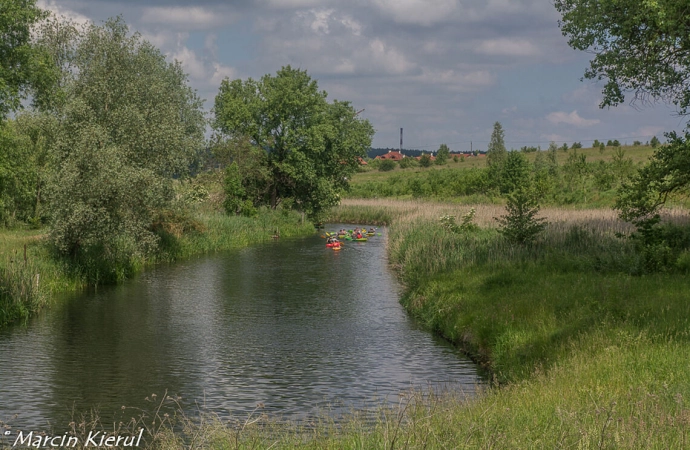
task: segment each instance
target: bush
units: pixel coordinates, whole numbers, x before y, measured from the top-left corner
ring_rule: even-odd
[[[404,169],[417,166],[417,160],[411,157],[405,157],[399,161],[399,163],[400,167]]]
[[[508,196],[508,202],[506,206],[506,210],[508,214],[495,219],[499,222],[500,226],[499,232],[505,236],[509,242],[523,245],[531,242],[546,228],[546,219],[536,217],[540,209],[533,191],[529,188],[521,187]]]
[[[388,159],[382,161],[379,165],[378,170],[383,172],[387,171],[391,171],[395,169],[396,163],[395,165],[395,161]]]
[[[422,167],[426,168],[430,167],[432,163],[430,155],[425,153],[426,154],[421,155],[420,159],[419,160],[419,165]]]

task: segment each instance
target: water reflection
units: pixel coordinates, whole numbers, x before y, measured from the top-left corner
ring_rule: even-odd
[[[205,407],[222,415],[245,415],[261,401],[268,412],[292,419],[304,417],[329,404],[358,407],[409,388],[448,383],[472,391],[478,379],[475,367],[455,350],[415,327],[398,304],[399,287],[386,266],[383,235],[364,243],[349,243],[338,253],[325,248],[323,240],[316,236],[305,239],[277,242],[151,270],[132,282],[78,297],[34,320],[28,328],[15,328],[0,333],[0,421],[18,413],[19,417],[9,422],[24,427],[45,427],[49,422],[62,430],[74,411],[84,412],[96,406],[105,419],[122,417],[121,406],[150,407],[143,399],[152,393],[167,392],[204,403]]]

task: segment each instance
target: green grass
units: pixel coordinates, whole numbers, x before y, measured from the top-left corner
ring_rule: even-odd
[[[533,164],[538,154],[544,156],[544,152],[524,153],[534,180],[542,205],[582,208],[610,207],[614,204],[620,184],[652,156],[654,149],[648,146],[628,146],[618,148],[606,147],[603,152],[592,148],[556,152],[556,167],[552,167],[545,156],[537,169]],[[386,172],[371,170],[356,174],[352,178],[347,198],[374,198],[419,199],[463,203],[502,203],[505,197],[499,191],[499,186],[487,171],[486,157],[469,158],[464,162],[451,162],[442,166],[433,165],[428,168],[399,168]],[[576,154],[586,158],[584,169],[577,158],[568,162]],[[687,198],[673,199],[676,205],[687,206]]]

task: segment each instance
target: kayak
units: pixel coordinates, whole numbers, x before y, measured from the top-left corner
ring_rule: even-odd
[[[369,239],[365,237],[361,237],[363,238],[353,238],[352,240],[360,242],[365,242]]]
[[[340,246],[336,246],[334,247],[331,248],[335,251],[337,251],[341,250],[342,247]]]
[[[340,243],[327,243],[326,246],[328,248],[333,248],[340,247]]]

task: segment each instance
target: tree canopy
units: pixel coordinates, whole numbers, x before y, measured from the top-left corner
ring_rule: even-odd
[[[38,89],[47,84],[54,75],[53,66],[48,55],[32,45],[31,40],[32,27],[40,20],[45,17],[46,13],[37,7],[34,0],[0,0],[0,121],[4,120],[9,113],[19,108],[22,101],[32,87]]]
[[[52,164],[55,169],[50,184],[53,241],[60,252],[79,258],[97,254],[100,261],[129,261],[133,255],[143,254],[156,247],[157,239],[151,228],[155,212],[167,206],[172,198],[172,176],[184,174],[203,148],[204,119],[200,101],[188,84],[188,80],[179,63],[169,63],[161,52],[137,34],[130,34],[127,26],[120,18],[107,21],[103,26],[89,25],[66,42],[61,40],[59,45],[67,45],[60,80],[64,98],[49,115],[55,119],[51,148]]]
[[[216,97],[214,128],[229,139],[248,138],[255,152],[244,159],[253,163],[252,168],[240,168],[245,174],[242,183],[252,187],[243,191],[258,206],[265,204],[274,208],[285,199],[291,199],[297,208],[314,218],[325,209],[338,203],[341,192],[348,187],[348,177],[359,167],[359,158],[365,157],[374,133],[373,128],[367,120],[361,120],[349,102],[339,101],[328,102],[326,92],[319,90],[317,82],[304,71],[287,66],[278,71],[275,76],[265,75],[259,80],[224,80]],[[260,150],[260,156],[255,153],[256,149]]]
[[[614,0],[555,0],[555,7],[562,15],[560,26],[571,47],[593,53],[594,57],[585,73],[586,79],[606,80],[603,91],[602,107],[618,105],[624,101],[626,91],[632,91],[636,100],[644,101],[658,99],[677,105],[681,114],[686,114],[690,105],[690,16],[687,2],[675,0],[626,1]]]

